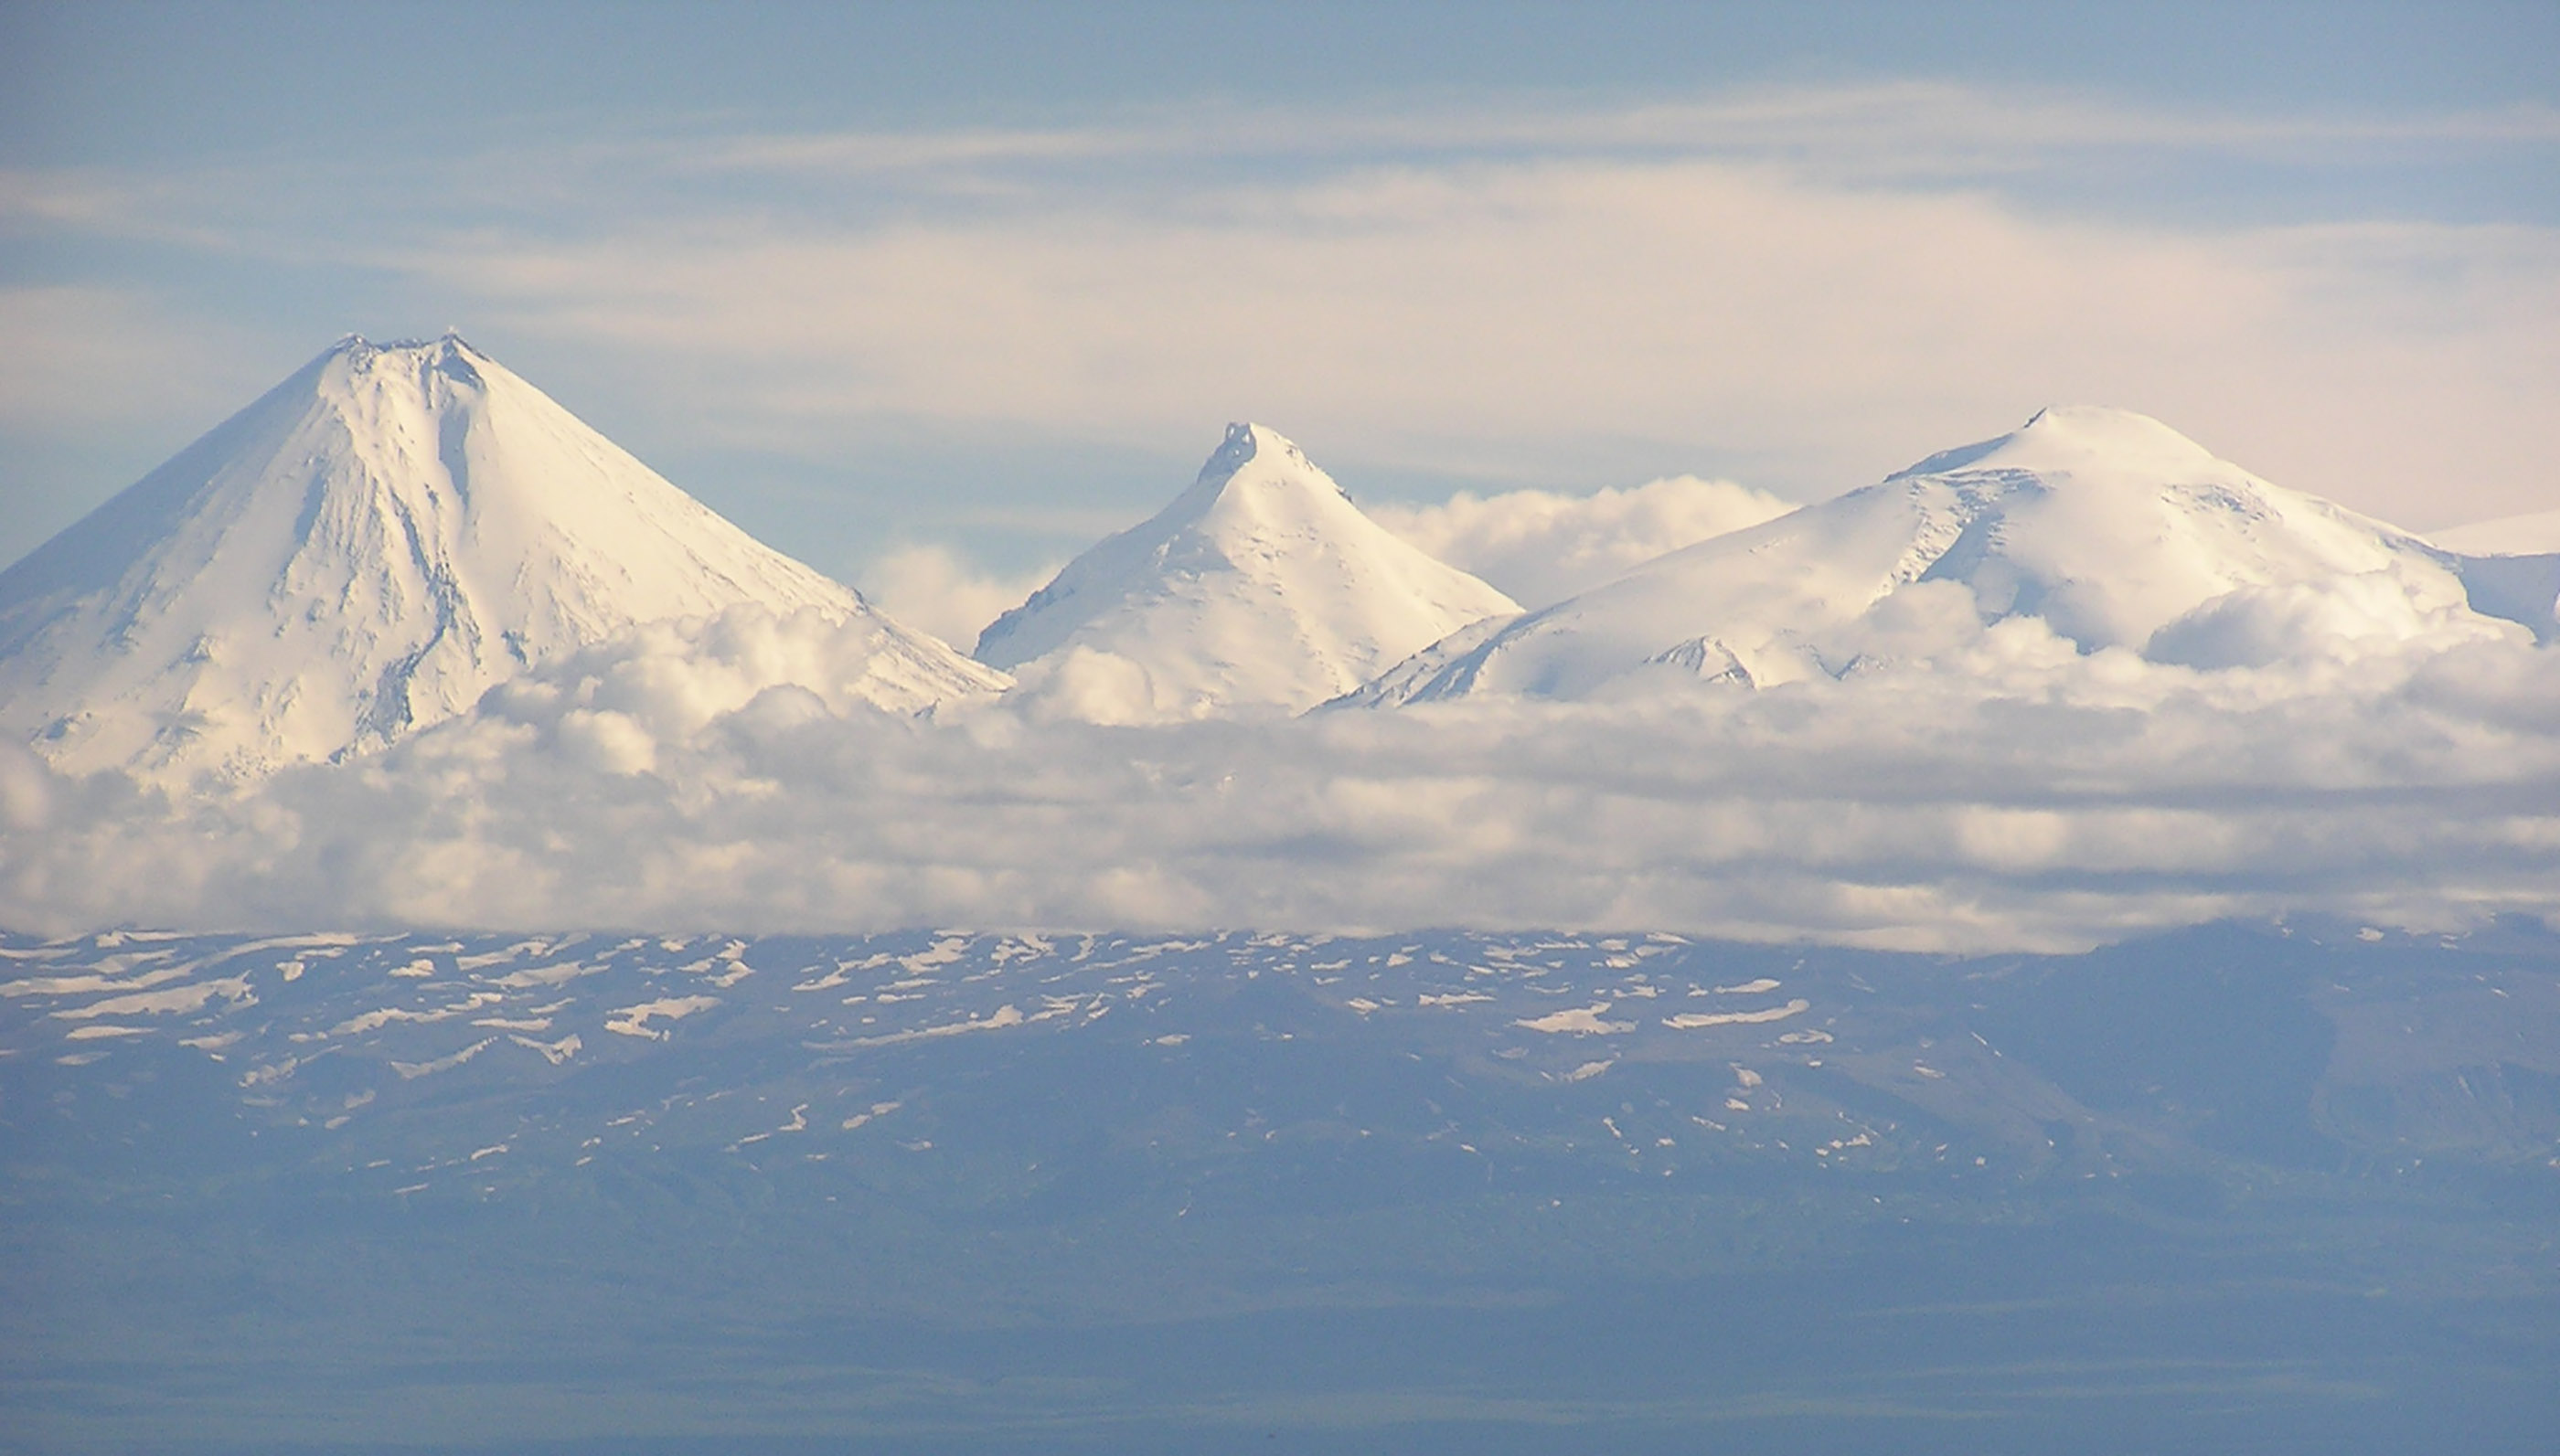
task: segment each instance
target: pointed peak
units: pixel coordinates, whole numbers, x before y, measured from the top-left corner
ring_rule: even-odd
[[[1285,436],[1256,422],[1233,422],[1192,486],[1157,515],[1097,543],[980,635],[975,655],[990,666],[1025,669],[1028,698],[1052,711],[1109,722],[1191,718],[1231,710],[1296,711],[1342,694],[1393,662],[1486,616],[1516,614],[1518,605],[1490,585],[1420,551],[1363,514],[1335,481]]]
[[[129,765],[162,753],[174,763],[263,765],[326,757],[467,710],[498,679],[646,623],[707,616],[737,606],[849,616],[862,610],[847,590],[747,537],[526,382],[450,335],[383,345],[352,334],[0,578],[0,734],[89,713],[99,726],[53,749],[91,766]],[[938,646],[913,658],[919,681],[949,677]]]
[[[1269,461],[1292,461],[1303,466],[1309,463],[1296,445],[1276,431],[1254,422],[1230,422],[1222,443],[1205,461],[1197,479],[1199,483],[1224,482],[1258,459]]]
[[[1306,490],[1315,490],[1350,500],[1349,495],[1290,439],[1267,426],[1247,421],[1231,423],[1220,446],[1205,461],[1194,484],[1177,505],[1187,502],[1198,508],[1224,498],[1232,485],[1292,484]]]
[[[488,355],[465,339],[456,329],[448,327],[431,346],[441,359],[465,359],[484,364],[494,363]]]
[[[1204,462],[1195,480],[1195,489],[1224,482],[1253,461],[1260,452],[1260,443],[1256,437],[1257,427],[1247,422],[1233,422],[1228,425],[1223,441]]]

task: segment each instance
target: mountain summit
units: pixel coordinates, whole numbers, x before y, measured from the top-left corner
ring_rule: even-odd
[[[642,623],[751,605],[849,620],[874,615],[853,591],[753,540],[458,337],[378,346],[353,336],[0,575],[0,725],[68,771],[128,767],[154,777],[249,779],[284,764],[374,747],[468,708],[494,682]],[[998,681],[932,639],[880,621],[880,651],[900,660],[878,697],[902,708]]]
[[[1239,422],[1205,463],[1194,484],[1155,517],[1097,543],[980,636],[975,655],[989,665],[1020,671],[1027,689],[1076,715],[1118,722],[1199,718],[1231,708],[1303,709],[1353,689],[1388,665],[1478,620],[1518,613],[1518,606],[1497,589],[1420,551],[1373,522],[1292,442],[1264,426]]]
[[[2313,650],[2512,631],[2473,610],[2460,560],[2407,533],[2323,500],[2267,484],[2143,414],[2097,407],[2051,407],[2009,434],[1934,455],[1872,486],[1660,557],[1613,582],[1517,621],[1457,635],[1394,668],[1357,696],[1363,703],[1400,703],[1488,691],[1578,698],[1635,674],[1674,673],[1759,686],[1843,672],[1885,651],[1919,655],[2003,619],[2031,617],[2083,654],[2115,647],[2197,667],[2260,665]]]

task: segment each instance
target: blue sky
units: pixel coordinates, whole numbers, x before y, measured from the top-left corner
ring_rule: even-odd
[[[2266,476],[2419,527],[2560,506],[2549,420],[2560,364],[2560,6],[507,6],[13,5],[0,16],[0,559],[14,559],[348,331],[388,339],[457,328],[718,509],[827,570],[857,578],[895,545],[929,541],[996,573],[1049,562],[1172,496],[1232,417],[1266,419],[1365,497],[1411,500],[1527,485],[1579,491],[1687,471],[1818,498],[2069,398],[2144,408]]]

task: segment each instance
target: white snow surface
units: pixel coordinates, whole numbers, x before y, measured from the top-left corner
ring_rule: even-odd
[[[1260,424],[1238,423],[1190,487],[1161,513],[1086,550],[1026,602],[988,627],[976,644],[979,660],[1018,673],[1026,697],[1059,716],[1102,722],[1182,721],[1246,709],[1300,710],[1352,690],[1396,661],[1472,623],[1520,610],[1504,593],[1406,543],[1371,520],[1290,441]]]
[[[124,768],[161,781],[249,782],[286,764],[368,751],[469,709],[493,683],[647,624],[746,608],[858,625],[881,660],[866,677],[873,702],[902,711],[1002,683],[937,641],[879,619],[853,591],[758,543],[457,337],[382,347],[351,337],[0,576],[0,728],[67,772]]]
[[[1568,699],[1634,690],[1648,679],[1684,678],[1763,687],[1969,652],[1999,623],[2030,618],[2041,630],[2003,634],[2005,646],[2042,652],[2056,637],[2083,655],[2117,650],[2160,662],[2214,669],[2431,648],[2517,635],[2516,627],[2474,610],[2459,559],[2414,536],[2325,501],[2265,483],[2148,417],[2114,408],[2050,407],[2007,436],[1932,456],[1876,485],[1665,555],[1612,582],[1532,615],[1456,634],[1384,674],[1355,700],[1390,704],[1491,692]]]
[[[2560,554],[2560,510],[2502,517],[2427,533],[2430,540],[2447,550],[2477,557]]]

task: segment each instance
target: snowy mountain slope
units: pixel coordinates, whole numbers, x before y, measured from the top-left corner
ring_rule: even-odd
[[[1109,721],[1181,720],[1245,706],[1299,710],[1351,690],[1388,665],[1474,622],[1520,610],[1495,588],[1418,550],[1371,521],[1290,441],[1260,425],[1235,424],[1190,488],[1156,517],[1096,544],[981,635],[975,655],[988,665],[1020,671],[1028,692],[1069,714]]]
[[[458,337],[427,343],[344,342],[0,576],[0,726],[71,772],[123,766],[156,778],[251,778],[281,765],[376,746],[469,707],[485,689],[527,667],[647,623],[746,606],[849,620],[876,617],[854,592],[749,538]],[[926,636],[883,623],[880,652],[900,658],[875,694],[883,707],[911,708],[953,693],[993,689],[1001,680]]]
[[[1489,691],[1575,698],[1641,671],[1765,685],[1845,670],[1863,650],[1845,630],[1889,599],[1909,597],[1902,648],[1912,650],[1911,623],[1948,608],[1949,590],[1914,591],[1940,582],[1962,587],[1968,625],[2031,616],[2083,652],[2119,647],[2197,666],[2259,664],[2292,654],[2310,634],[2329,644],[2510,635],[2513,630],[2474,611],[2456,559],[2411,535],[2324,501],[2264,483],[2149,418],[2117,409],[2049,408],[2010,435],[1933,456],[1879,484],[1658,558],[1614,582],[1497,629],[1454,637],[1398,665],[1354,699],[1394,704]]]
[[[2430,541],[2447,550],[2473,557],[2560,554],[2560,510],[2480,521],[2427,534]]]
[[[2541,643],[2560,639],[2560,510],[2483,521],[2430,534],[2431,542],[2459,556],[2458,566],[2475,610],[2516,621],[2531,628]]]

